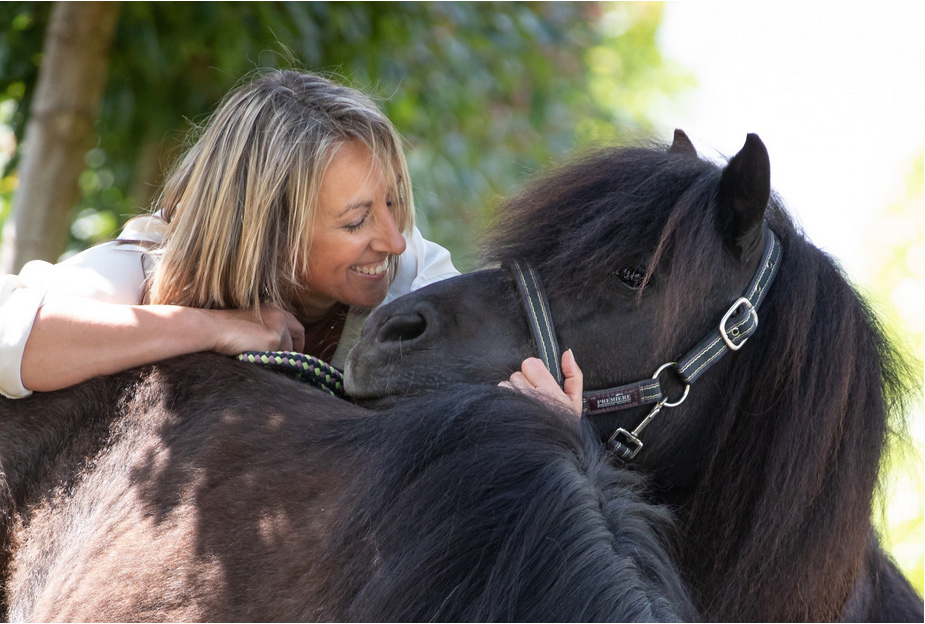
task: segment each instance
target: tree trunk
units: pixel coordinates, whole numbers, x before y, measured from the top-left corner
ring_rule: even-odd
[[[117,2],[58,2],[52,11],[43,48],[43,56],[31,111],[25,132],[18,186],[0,247],[0,273],[18,272],[27,261],[35,259],[56,260],[66,249],[71,211],[79,196],[78,180],[85,167],[84,156],[92,144],[95,123],[105,82],[107,52],[116,24],[119,6]]]
[[[165,167],[169,154],[178,147],[176,138],[163,136],[165,132],[160,133],[149,131],[145,135],[139,151],[134,170],[134,179],[130,193],[135,206],[143,210],[150,208],[163,182]]]

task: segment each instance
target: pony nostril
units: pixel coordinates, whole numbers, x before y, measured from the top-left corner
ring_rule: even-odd
[[[382,325],[377,334],[376,342],[407,342],[415,339],[424,334],[427,328],[427,322],[423,315],[419,313],[413,313],[394,316]]]

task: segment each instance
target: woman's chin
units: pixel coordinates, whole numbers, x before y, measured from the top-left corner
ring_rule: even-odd
[[[383,280],[381,284],[376,284],[376,288],[356,289],[349,292],[342,293],[338,300],[352,307],[371,309],[381,304],[388,293],[388,283]]]

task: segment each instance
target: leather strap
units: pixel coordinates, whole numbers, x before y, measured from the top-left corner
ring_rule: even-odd
[[[709,367],[729,350],[738,350],[757,329],[758,325],[757,311],[778,271],[781,257],[781,246],[773,232],[766,228],[767,241],[758,270],[744,295],[733,304],[717,328],[709,334],[680,361],[677,368],[679,374],[686,383],[691,384],[703,374]]]
[[[535,269],[527,262],[515,259],[503,265],[512,275],[526,309],[528,322],[537,347],[537,352],[539,357],[550,371],[560,387],[564,381],[561,365],[561,355],[559,346],[554,332],[552,320],[544,290]]]
[[[775,234],[765,224],[764,228],[765,246],[758,268],[744,295],[731,305],[716,328],[687,353],[674,367],[683,382],[689,386],[728,351],[737,351],[758,328],[757,309],[763,301],[778,271],[782,255],[782,247]],[[656,377],[652,379],[646,379],[614,388],[585,392],[583,396],[584,414],[592,415],[610,412],[646,404],[658,404],[666,400]],[[608,399],[614,393],[628,395],[628,399]]]

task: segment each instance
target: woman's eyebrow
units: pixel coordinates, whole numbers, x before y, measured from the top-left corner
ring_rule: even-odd
[[[373,200],[367,200],[363,201],[356,201],[349,204],[346,207],[337,217],[342,217],[353,211],[360,209],[368,209],[372,208],[373,204]]]

